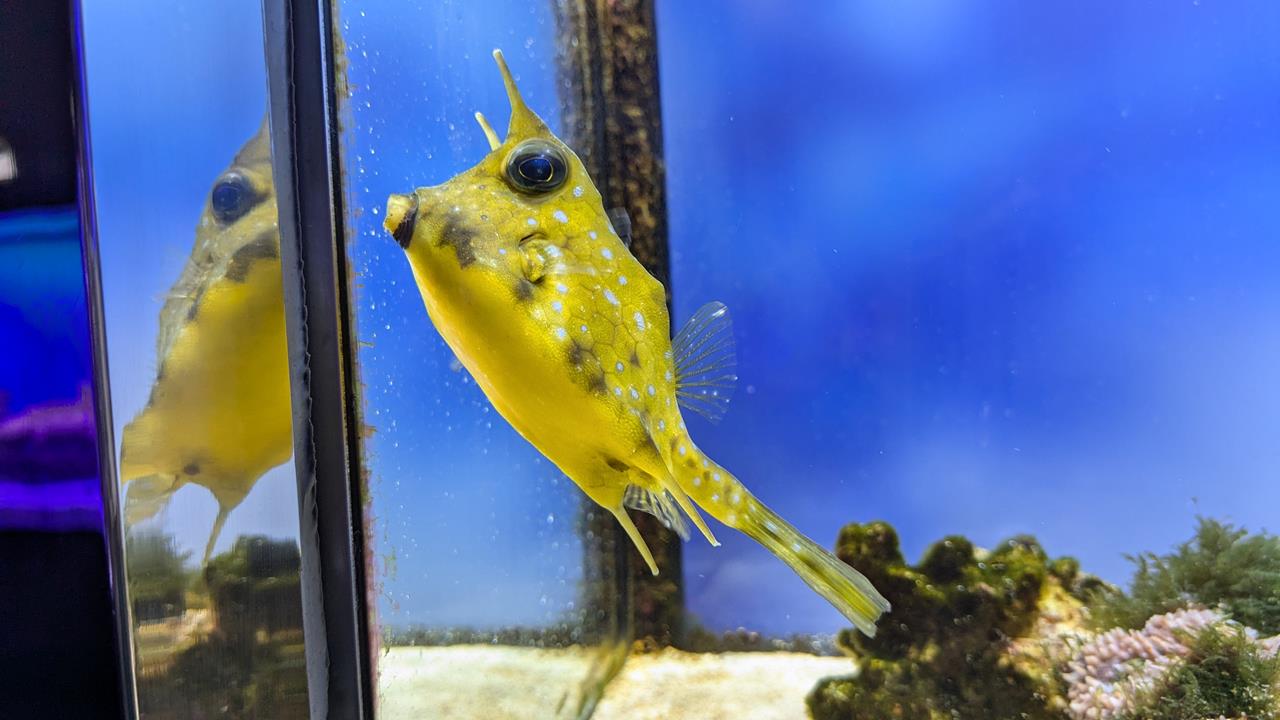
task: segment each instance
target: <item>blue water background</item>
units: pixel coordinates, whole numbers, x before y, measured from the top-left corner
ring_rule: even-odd
[[[657,4],[677,320],[712,298],[728,303],[736,320],[743,387],[721,426],[690,420],[696,440],[775,508],[825,545],[845,522],[878,518],[895,523],[911,558],[944,533],[964,533],[983,546],[1025,531],[1112,581],[1128,575],[1122,553],[1165,548],[1191,534],[1197,512],[1274,530],[1280,498],[1280,388],[1271,369],[1280,364],[1280,246],[1280,7],[1264,2],[958,4],[927,0],[887,4],[751,2],[666,2]],[[340,16],[353,92],[345,120],[361,355],[380,553],[387,565],[381,611],[388,622],[493,625],[551,620],[572,602],[579,550],[571,529],[579,492],[498,419],[431,329],[401,253],[379,228],[386,194],[441,181],[477,162],[487,148],[469,113],[481,108],[501,130],[507,107],[487,50],[503,46],[531,104],[557,129],[553,27],[547,6],[503,2],[343,3]],[[265,96],[257,12],[183,5],[166,20],[129,4],[88,11],[91,92],[117,426],[144,402],[154,368],[154,324],[160,301],[185,260],[205,192],[263,116]],[[833,630],[846,624],[766,552],[724,530],[725,547],[685,546],[689,604],[708,626],[781,632]],[[291,469],[270,474],[233,518],[225,535],[277,527],[293,510]],[[189,548],[204,542],[213,502],[194,488],[168,515]]]

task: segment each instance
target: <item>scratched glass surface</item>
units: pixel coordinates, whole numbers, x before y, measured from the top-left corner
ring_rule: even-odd
[[[290,458],[292,447],[278,231],[268,141],[262,129],[267,107],[261,11],[255,3],[85,3],[84,28],[93,165],[112,408],[126,537],[125,571],[132,614],[139,703],[143,718],[242,717],[305,718],[309,715],[301,618],[296,480]]]
[[[1235,547],[1272,545],[1280,461],[1274,436],[1280,407],[1277,260],[1280,117],[1273,90],[1280,78],[1280,11],[1266,2],[977,7],[930,1],[894,4],[690,2],[656,2],[675,329],[708,301],[723,301],[734,315],[739,389],[719,425],[688,414],[693,439],[762,499],[816,541],[881,580],[893,606],[875,643],[850,633],[851,624],[777,560],[741,534],[714,525],[721,548],[695,539],[684,546],[684,627],[675,651],[632,657],[605,694],[598,717],[713,717],[746,705],[755,717],[788,718],[813,717],[890,716],[883,704],[958,717],[1086,717],[1094,698],[1066,713],[1067,663],[1039,658],[1035,677],[1007,674],[1027,644],[1110,628],[1140,628],[1149,617],[1186,609],[1150,629],[1201,623],[1197,602],[1275,636],[1275,619],[1247,608],[1276,601],[1272,576],[1224,563],[1177,597],[1110,604],[1093,598],[1098,579],[1128,589],[1134,552],[1168,553],[1184,540],[1221,538],[1222,522],[1249,530]],[[382,710],[399,717],[455,703],[480,717],[533,717],[501,701],[519,687],[540,711],[572,693],[565,682],[498,674],[520,664],[493,648],[540,643],[537,659],[549,674],[574,657],[538,639],[574,626],[589,543],[576,523],[582,493],[498,416],[431,327],[403,253],[382,226],[388,195],[442,182],[477,163],[488,148],[470,113],[481,109],[502,133],[508,109],[488,52],[501,46],[530,105],[560,130],[553,7],[500,2],[340,3],[338,15],[348,83],[343,141],[360,350],[377,576]],[[878,692],[844,652],[881,658],[888,678]],[[1233,599],[1214,596],[1214,583],[1237,587]],[[729,650],[778,650],[746,658]],[[605,14],[627,3],[594,3]]]

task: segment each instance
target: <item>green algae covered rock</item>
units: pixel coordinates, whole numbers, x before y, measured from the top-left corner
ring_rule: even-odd
[[[894,718],[964,720],[1065,718],[1064,703],[1051,658],[1016,651],[1016,640],[1043,633],[1048,622],[1055,633],[1080,624],[1083,598],[1096,582],[1080,574],[1078,563],[1068,558],[1051,560],[1033,537],[1014,536],[987,553],[960,536],[947,537],[932,546],[916,566],[906,565],[894,530],[884,522],[848,525],[841,531],[836,550],[839,557],[864,573],[893,605],[893,611],[881,620],[876,638],[867,638],[850,629],[840,635],[841,646],[859,657],[859,674],[823,680],[806,700],[814,720],[850,720]]]

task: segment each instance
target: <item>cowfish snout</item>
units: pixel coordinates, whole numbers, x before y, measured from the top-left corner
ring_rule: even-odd
[[[407,249],[411,242],[418,217],[419,203],[417,192],[408,194],[392,194],[387,201],[387,205],[384,226],[402,248]]]

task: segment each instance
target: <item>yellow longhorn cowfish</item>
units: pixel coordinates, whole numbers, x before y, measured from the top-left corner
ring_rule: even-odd
[[[220,504],[203,557],[208,560],[226,518],[267,470],[286,461],[292,453],[290,397],[277,214],[266,121],[257,133],[239,152],[229,168],[219,177],[205,203],[191,256],[163,305],[159,319],[157,375],[146,406],[122,431],[121,478],[126,485],[125,520],[129,526],[156,514],[182,485],[192,483],[206,487]]]
[[[659,569],[625,509],[648,511],[687,537],[680,508],[713,546],[718,544],[697,508],[764,545],[869,636],[889,604],[861,574],[806,537],[752,495],[735,476],[697,449],[682,418],[681,406],[715,417],[722,412],[734,379],[732,333],[723,304],[705,305],[672,341],[664,288],[632,255],[616,231],[581,161],[524,103],[500,51],[494,52],[512,106],[506,140],[501,140],[480,112],[475,114],[492,150],[479,164],[443,184],[389,197],[384,225],[403,248],[433,324],[502,416],[594,500],[617,518],[654,574]]]

